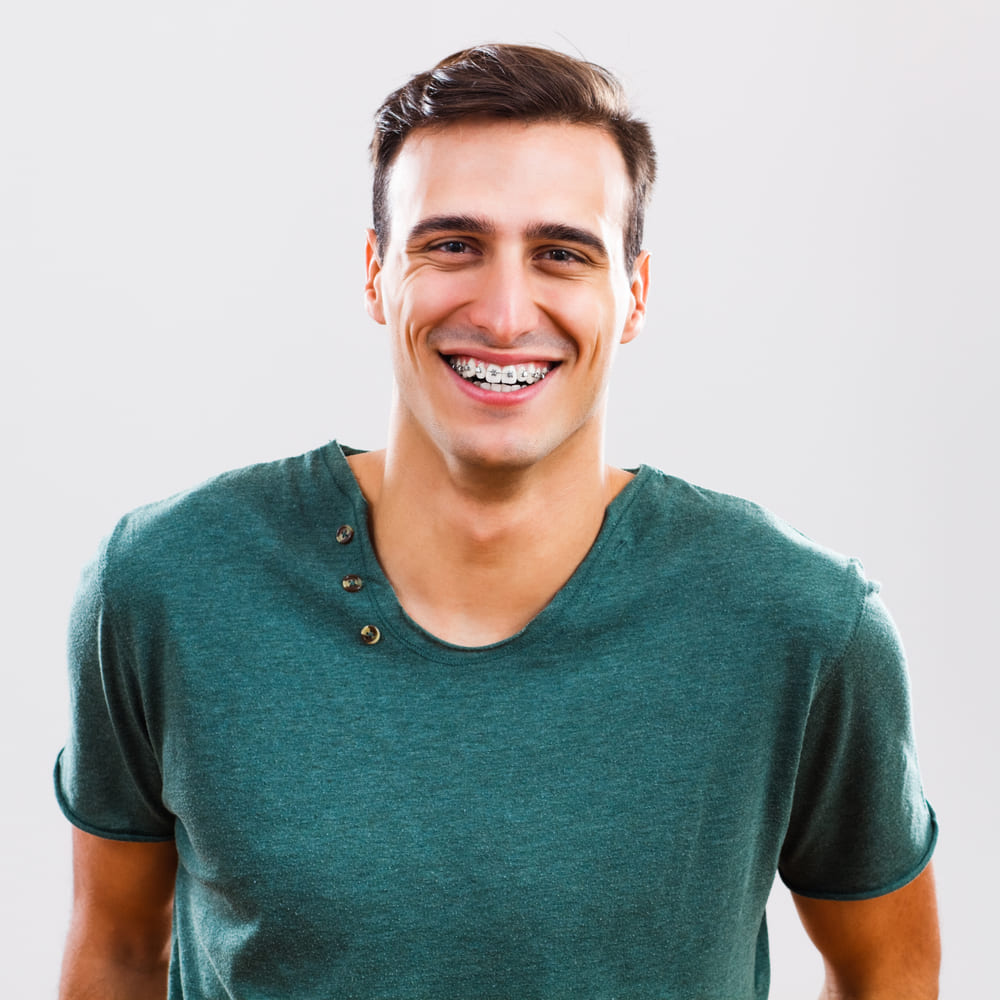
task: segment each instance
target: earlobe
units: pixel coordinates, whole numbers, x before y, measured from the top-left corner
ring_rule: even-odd
[[[645,318],[649,285],[649,267],[650,255],[648,251],[641,251],[635,262],[630,289],[632,302],[632,306],[624,326],[620,342],[624,344],[634,339],[641,331]]]
[[[381,263],[378,256],[376,235],[373,229],[368,229],[365,250],[366,275],[365,292],[365,302],[366,310],[371,318],[380,324],[386,324],[380,286]]]

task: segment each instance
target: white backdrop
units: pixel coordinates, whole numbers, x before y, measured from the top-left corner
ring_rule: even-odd
[[[619,464],[652,463],[706,486],[751,496],[823,542],[860,557],[878,579],[908,643],[925,783],[943,824],[937,863],[945,929],[945,997],[978,995],[994,978],[997,800],[995,719],[998,685],[992,627],[997,599],[997,362],[1000,205],[1000,14],[992,0],[774,0],[614,5],[511,1],[493,13],[462,3],[351,5],[317,1],[34,2],[7,6],[0,18],[0,306],[3,456],[3,632],[7,657],[0,721],[3,789],[0,993],[52,998],[70,898],[69,831],[51,796],[49,771],[67,726],[62,638],[78,571],[121,512],[233,466],[304,450],[333,437],[367,448],[381,444],[390,387],[383,333],[362,312],[363,234],[368,221],[367,145],[371,113],[385,93],[447,53],[479,40],[529,41],[580,53],[619,72],[658,137],[662,173],[646,235],[654,256],[650,322],[641,338],[621,352],[612,405],[610,457]],[[821,968],[779,888],[772,899],[773,998],[815,995]]]

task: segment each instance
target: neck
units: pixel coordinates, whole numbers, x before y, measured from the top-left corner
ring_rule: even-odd
[[[431,633],[447,641],[472,646],[496,642],[519,631],[550,601],[585,557],[600,530],[607,505],[632,476],[604,464],[602,448],[568,449],[525,468],[494,468],[458,462],[434,448],[415,447],[406,434],[392,434],[387,450],[354,457],[349,461],[370,506],[372,534],[379,559],[405,611]]]

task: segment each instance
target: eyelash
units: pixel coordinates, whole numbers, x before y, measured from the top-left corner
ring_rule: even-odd
[[[446,251],[445,248],[452,247],[461,247],[463,252],[468,249],[469,245],[466,241],[455,239],[450,239],[439,242],[430,248],[433,250],[440,250],[446,252],[457,252],[455,251]]]
[[[583,259],[580,255],[566,248],[557,247],[548,249],[543,251],[543,255],[554,254],[566,254],[566,259],[555,261],[557,263],[582,263]]]

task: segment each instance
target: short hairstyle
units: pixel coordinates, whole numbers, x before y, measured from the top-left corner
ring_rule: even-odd
[[[415,129],[441,127],[468,118],[520,120],[527,123],[550,122],[591,125],[602,129],[615,140],[623,156],[631,186],[631,199],[623,225],[625,266],[630,274],[642,244],[644,216],[656,173],[655,151],[648,125],[633,116],[621,83],[605,68],[546,48],[516,45],[488,44],[469,48],[449,56],[389,95],[375,114],[375,132],[370,147],[373,166],[373,223],[378,254],[382,256],[389,237],[387,198],[391,168],[407,136]]]

